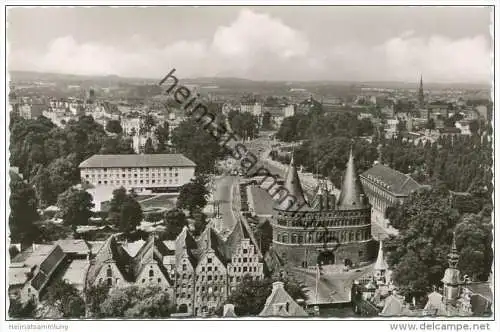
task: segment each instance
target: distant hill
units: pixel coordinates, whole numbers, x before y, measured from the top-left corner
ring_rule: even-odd
[[[216,86],[224,89],[237,88],[235,89],[262,87],[281,87],[309,89],[323,87],[339,87],[364,88],[411,89],[417,87],[417,81],[413,82],[377,81],[367,82],[345,81],[327,81],[323,80],[313,81],[256,81],[242,78],[226,77],[207,77],[187,78],[177,77],[184,84],[190,84],[202,86]],[[91,82],[95,84],[104,85],[129,84],[157,84],[162,77],[154,78],[141,78],[121,77],[116,75],[100,76],[94,76],[23,71],[9,71],[10,77],[12,83],[26,81],[41,81],[77,83],[86,85]],[[460,89],[483,90],[488,90],[492,87],[488,84],[472,83],[433,83],[424,81],[424,85],[425,89]]]

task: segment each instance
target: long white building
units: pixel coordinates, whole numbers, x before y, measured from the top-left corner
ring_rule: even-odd
[[[149,191],[154,192],[178,192],[181,186],[189,182],[194,176],[196,164],[192,161],[181,154],[160,154],[138,155],[133,154],[129,155],[95,155],[84,161],[79,166],[81,179],[82,183],[90,184],[96,188],[116,188],[123,187],[127,189],[133,189],[137,192]]]

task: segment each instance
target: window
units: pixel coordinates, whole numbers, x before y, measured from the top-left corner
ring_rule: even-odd
[[[207,271],[211,272],[212,271],[212,267],[210,265],[207,269]]]
[[[210,274],[208,277],[207,275],[207,280],[210,281],[212,280],[212,276]]]
[[[247,268],[245,265],[243,268],[243,272],[247,272]]]
[[[108,268],[106,272],[106,276],[108,277],[112,277],[112,271],[111,266],[108,266]]]
[[[217,271],[218,269],[218,267],[216,265],[214,268],[214,271]]]
[[[246,254],[248,253],[248,249],[243,249],[243,253]]]
[[[182,270],[185,271],[187,270],[187,265],[185,264],[182,265]]]
[[[142,279],[142,283],[145,283],[145,279]]]
[[[204,272],[205,271],[205,267],[203,265],[201,271]]]
[[[151,268],[149,271],[149,277],[154,277],[154,272]]]
[[[156,279],[158,280],[158,283],[161,283],[161,278]]]
[[[212,258],[207,258],[207,262],[210,263],[212,263]]]
[[[247,257],[244,257],[243,259],[243,263],[246,263],[247,261]]]
[[[108,286],[112,286],[112,278],[108,278],[107,280],[107,284]]]

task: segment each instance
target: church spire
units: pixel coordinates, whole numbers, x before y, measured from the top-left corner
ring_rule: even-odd
[[[280,201],[278,209],[283,210],[295,210],[305,205],[306,202],[294,160],[294,156],[292,153],[290,164],[285,178],[284,187],[287,191],[286,197],[276,197]],[[282,194],[281,192],[276,194]]]
[[[349,157],[347,164],[346,169],[344,176],[339,199],[339,209],[358,209],[364,205],[362,195],[364,195],[355,167],[353,154],[351,145]]]
[[[447,255],[449,267],[455,269],[458,267],[459,255],[456,246],[456,236],[454,231],[452,241],[451,250],[449,254]]]
[[[421,73],[420,80],[418,94],[418,98],[419,106],[420,108],[424,108],[424,98],[423,81],[422,75]]]

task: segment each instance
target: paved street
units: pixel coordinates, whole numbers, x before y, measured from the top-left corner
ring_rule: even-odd
[[[224,176],[216,178],[215,183],[215,192],[214,199],[220,201],[220,211],[222,218],[220,222],[222,223],[220,229],[224,230],[228,232],[232,230],[236,222],[236,220],[231,208],[232,202],[232,186],[238,184],[238,177],[224,175]]]
[[[308,270],[297,268],[293,269],[292,272],[293,276],[298,280],[303,281],[309,291],[308,294],[309,298],[306,302],[309,304],[336,303],[343,303],[350,302],[350,294],[353,281],[372,269],[372,265],[370,265],[357,270],[347,272],[331,273],[323,273],[320,277],[318,284],[318,295],[316,301],[316,273],[314,269]]]

